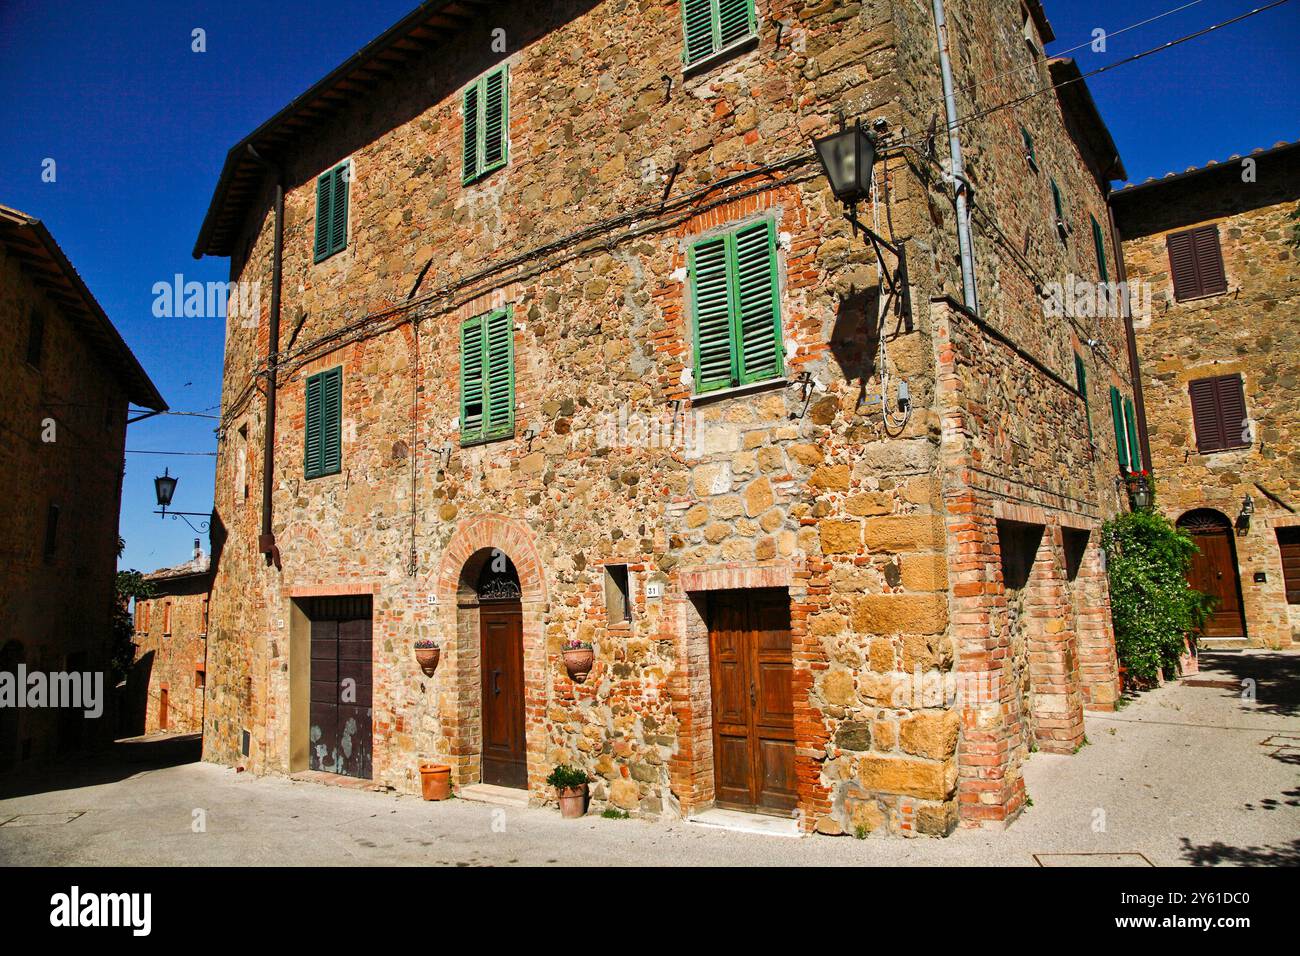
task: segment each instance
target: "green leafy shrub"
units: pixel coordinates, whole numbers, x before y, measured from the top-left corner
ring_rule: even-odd
[[[1105,523],[1103,530],[1117,653],[1129,677],[1143,683],[1155,682],[1161,668],[1168,674],[1176,674],[1185,638],[1193,639],[1211,609],[1211,599],[1188,586],[1186,574],[1197,549],[1191,537],[1174,526],[1167,518],[1153,511],[1133,511]]]
[[[561,764],[554,767],[546,781],[551,786],[561,790],[581,787],[591,781],[587,773],[579,768],[569,765]]]

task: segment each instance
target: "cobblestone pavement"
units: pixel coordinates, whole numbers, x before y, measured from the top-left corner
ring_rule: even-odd
[[[38,865],[545,865],[1068,865],[1082,862],[1110,865],[1300,864],[1300,653],[1204,654],[1198,686],[1179,681],[1141,696],[1115,714],[1088,714],[1088,745],[1074,756],[1034,754],[1025,771],[1032,806],[1006,830],[960,830],[947,840],[831,837],[788,838],[719,831],[681,822],[670,824],[596,818],[565,822],[554,809],[505,809],[459,799],[433,805],[414,798],[278,778],[257,778],[193,760],[193,738],[147,738],[117,745],[112,754],[72,769],[0,781],[0,863]],[[195,812],[202,810],[207,832],[194,833]],[[1255,697],[1243,701],[1242,681]]]

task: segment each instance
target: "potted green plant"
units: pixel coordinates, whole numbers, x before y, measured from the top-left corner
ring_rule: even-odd
[[[436,641],[428,639],[421,639],[414,642],[415,657],[424,674],[430,678],[434,675],[440,659],[440,647]]]
[[[555,766],[547,778],[547,783],[555,788],[562,817],[568,819],[580,818],[585,815],[588,796],[588,787],[591,777],[583,770],[572,765],[560,764]]]
[[[583,683],[589,674],[594,660],[594,653],[592,644],[587,641],[572,639],[564,644],[562,655],[566,669],[571,679],[578,683]]]

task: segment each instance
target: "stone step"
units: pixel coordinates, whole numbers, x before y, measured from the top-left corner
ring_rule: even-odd
[[[476,784],[457,788],[454,796],[465,800],[502,806],[519,807],[527,807],[529,802],[529,794],[526,790],[486,784]]]
[[[798,820],[789,818],[717,808],[713,808],[691,815],[686,822],[690,824],[745,833],[793,838],[799,838],[803,836]]]

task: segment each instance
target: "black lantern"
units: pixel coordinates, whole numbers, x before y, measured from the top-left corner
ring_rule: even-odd
[[[1238,525],[1243,528],[1249,526],[1251,518],[1255,511],[1255,505],[1253,497],[1248,493],[1243,498],[1238,519]]]
[[[1141,474],[1131,488],[1132,504],[1134,510],[1144,511],[1150,509],[1152,502],[1152,497],[1150,484],[1146,476]]]
[[[872,173],[876,158],[877,144],[873,135],[861,126],[860,122],[851,127],[843,128],[837,132],[813,141],[819,160],[830,183],[836,199],[847,204],[852,204],[868,197],[870,193]]]
[[[154,478],[157,501],[158,505],[164,509],[171,504],[178,479],[169,475],[167,468],[162,475]]]

